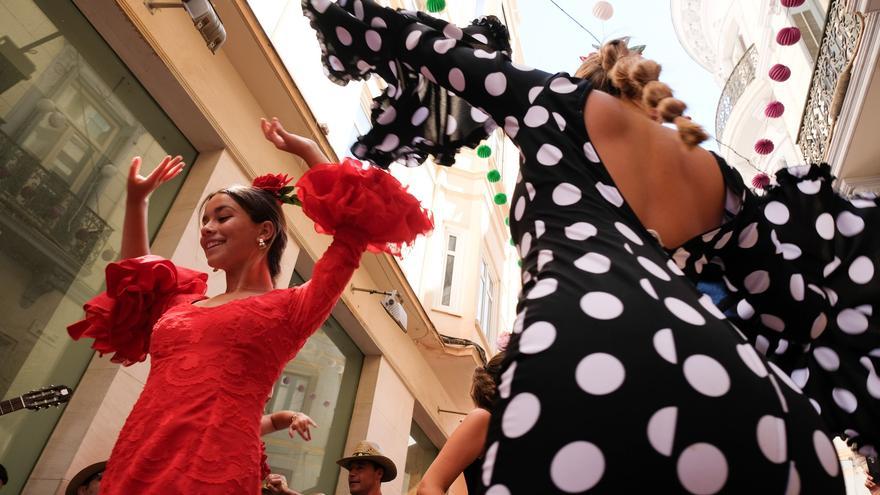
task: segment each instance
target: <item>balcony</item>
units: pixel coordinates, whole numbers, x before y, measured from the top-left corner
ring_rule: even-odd
[[[722,140],[724,131],[728,121],[738,101],[749,85],[755,78],[758,61],[758,52],[753,44],[743,55],[737,63],[727,80],[721,94],[716,111],[715,134],[717,139]]]
[[[64,272],[73,275],[94,262],[99,250],[107,240],[113,229],[79,197],[70,190],[67,183],[59,176],[43,167],[38,159],[22,148],[5,133],[0,132],[0,204],[6,213],[3,230],[21,237],[28,246],[16,246],[27,251],[44,251]]]
[[[828,148],[834,128],[848,85],[852,61],[855,56],[864,27],[864,21],[861,15],[848,9],[846,0],[833,0],[830,6],[817,60],[810,85],[797,139],[797,143],[806,161],[814,163],[826,161]]]

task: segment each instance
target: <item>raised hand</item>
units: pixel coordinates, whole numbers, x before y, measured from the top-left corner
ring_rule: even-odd
[[[266,139],[273,143],[278,149],[301,157],[310,167],[321,163],[325,163],[329,161],[314,141],[304,137],[287,131],[283,126],[278,119],[273,117],[270,122],[265,119],[261,119],[261,129]]]
[[[181,156],[166,156],[159,164],[156,168],[145,177],[139,174],[142,158],[137,156],[132,159],[127,182],[127,192],[129,201],[145,201],[153,191],[154,191],[162,184],[176,177],[183,169],[185,165]]]

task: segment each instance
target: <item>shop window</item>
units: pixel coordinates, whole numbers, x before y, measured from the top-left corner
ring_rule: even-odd
[[[297,436],[291,439],[286,431],[280,431],[264,437],[272,473],[284,474],[293,488],[299,491],[335,493],[339,470],[335,462],[343,453],[363,361],[363,354],[335,319],[330,317],[315,334],[310,337],[294,359],[286,365],[274,387],[272,397],[267,404],[266,413],[291,409],[309,415],[320,427],[312,429],[312,440],[307,442]],[[295,274],[292,281],[294,285],[301,283],[302,279]]]
[[[439,453],[439,450],[434,445],[421,428],[413,421],[411,425],[406,461],[403,476],[403,487],[405,495],[414,495],[417,491],[418,485],[425,473]]]
[[[181,154],[190,165],[196,157],[196,151],[70,0],[24,0],[0,3],[0,210],[0,271],[3,275],[0,305],[0,399],[10,399],[51,384],[63,384],[75,389],[93,353],[89,341],[73,342],[67,335],[66,326],[82,317],[82,304],[103,289],[105,263],[119,256],[127,167],[133,155],[143,156],[146,173],[167,154]],[[19,493],[63,410],[19,411],[4,416],[0,422],[0,461],[10,473],[9,493]],[[154,238],[183,181],[183,176],[164,186],[150,199],[149,235]]]

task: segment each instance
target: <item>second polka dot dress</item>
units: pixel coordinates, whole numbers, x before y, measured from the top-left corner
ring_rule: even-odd
[[[442,21],[420,22],[420,15],[392,11],[367,0],[304,0],[303,7],[324,44],[324,61],[332,77],[341,80],[365,76],[356,67],[389,65],[409,72],[420,84],[441,86],[451,98],[461,98],[502,127],[523,153],[522,171],[512,198],[511,231],[523,261],[523,285],[514,332],[489,435],[482,472],[483,487],[488,495],[574,493],[626,493],[647,488],[662,493],[844,494],[838,459],[824,422],[785,374],[768,365],[708,297],[700,293],[637,219],[604,167],[585,129],[583,110],[591,89],[588,83],[561,73],[555,75],[512,63],[503,52],[478,47],[479,40]],[[414,123],[395,119],[384,124],[400,130],[397,137],[408,134]],[[429,118],[444,119],[443,106],[429,106]]]
[[[671,253],[678,266],[694,281],[719,280],[728,292],[719,304],[763,356],[790,376],[796,387],[801,388],[835,433],[845,435],[863,455],[876,455],[880,428],[880,328],[876,306],[880,300],[880,237],[870,228],[880,223],[880,209],[875,195],[861,195],[846,199],[834,192],[828,165],[811,167],[799,166],[777,172],[777,184],[763,196],[756,196],[745,188],[738,174],[731,167],[723,167],[735,214],[719,228],[692,240]]]

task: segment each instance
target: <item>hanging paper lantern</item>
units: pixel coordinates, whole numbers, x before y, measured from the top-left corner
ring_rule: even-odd
[[[785,108],[781,102],[777,101],[770,101],[766,106],[764,112],[765,116],[769,118],[777,118],[783,115]]]
[[[523,264],[521,259],[516,261],[518,262],[517,263],[518,267],[522,267]]]
[[[804,2],[804,0],[781,0],[781,3],[783,7],[789,8],[801,6]]]
[[[493,183],[498,182],[501,180],[501,175],[499,171],[494,169],[490,170],[487,174],[487,179],[488,181]]]
[[[777,34],[776,39],[777,43],[784,46],[788,46],[796,44],[801,38],[801,33],[798,27],[787,27],[780,30]]]
[[[766,155],[770,153],[774,150],[774,144],[771,140],[767,139],[759,139],[755,144],[754,148],[757,153],[762,155]]]
[[[435,13],[440,12],[445,9],[446,5],[445,0],[427,0],[427,8],[429,12]]]
[[[769,186],[770,182],[770,178],[766,173],[760,172],[752,178],[752,184],[754,188],[759,189],[765,189]]]
[[[606,1],[597,1],[594,6],[592,12],[595,17],[603,21],[609,20],[613,15],[614,10],[612,5]]]
[[[509,226],[510,225],[509,221],[510,223],[509,217],[506,217],[504,220],[506,226]]]
[[[515,246],[515,243],[512,237],[509,239],[509,243],[511,246]]]
[[[507,195],[504,193],[499,193],[495,194],[493,199],[496,204],[498,205],[502,205],[506,203],[507,201]]]
[[[772,80],[779,82],[783,82],[787,80],[791,75],[791,71],[786,65],[782,64],[776,64],[769,70],[769,75]]]
[[[481,158],[487,158],[491,155],[492,151],[490,147],[487,145],[481,145],[476,149],[477,155]]]

